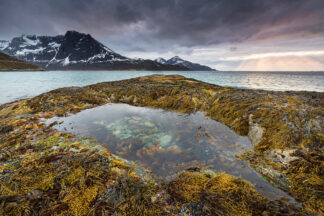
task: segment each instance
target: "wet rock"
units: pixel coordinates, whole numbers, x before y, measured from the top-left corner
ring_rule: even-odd
[[[7,133],[13,130],[15,128],[11,125],[1,125],[0,128],[0,134],[3,133]]]
[[[272,160],[272,161],[281,163],[285,165],[287,165],[291,162],[296,160],[299,158],[296,156],[294,156],[297,149],[288,149],[284,150],[274,149],[276,150],[271,150],[269,154],[269,158],[273,159]]]
[[[263,135],[264,129],[257,123],[253,123],[252,116],[254,115],[250,115],[249,122],[249,129],[248,136],[251,141],[251,143],[255,146],[260,143],[261,140]]]
[[[134,101],[133,100],[134,96],[132,95],[128,96],[127,98],[127,96],[123,96],[123,97],[122,101],[126,103],[130,103]]]
[[[135,103],[139,102],[139,100],[135,95],[133,99],[133,104],[137,104]]]
[[[283,174],[278,171],[275,170],[269,166],[260,166],[255,169],[261,174],[261,175],[265,177],[267,181],[279,188],[280,188],[285,191],[289,191],[290,189],[290,184],[288,180],[287,179],[287,175]]]

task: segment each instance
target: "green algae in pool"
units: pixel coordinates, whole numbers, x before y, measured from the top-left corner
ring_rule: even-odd
[[[71,116],[58,118],[59,117],[52,118],[47,122],[62,121],[64,122],[54,127],[59,130],[67,130],[81,137],[93,137],[101,144],[106,147],[113,153],[126,159],[135,161],[147,168],[151,169],[155,176],[164,178],[177,172],[190,167],[197,166],[222,172],[241,177],[253,184],[260,193],[270,198],[277,198],[288,195],[284,192],[274,187],[263,179],[251,168],[244,162],[237,159],[234,155],[252,148],[251,144],[247,137],[240,136],[221,123],[205,117],[203,113],[199,112],[192,114],[182,114],[156,109],[137,107],[125,104],[108,104],[103,106],[86,110]]]

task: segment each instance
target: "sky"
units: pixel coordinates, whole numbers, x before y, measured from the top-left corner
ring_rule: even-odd
[[[151,59],[159,57],[168,58],[177,55],[187,60],[207,65],[219,70],[244,70],[319,71],[324,71],[324,0],[81,0],[0,0],[0,39],[9,40],[22,34],[53,35],[63,34],[68,30],[74,30],[89,34],[116,52],[129,57],[137,57]]]

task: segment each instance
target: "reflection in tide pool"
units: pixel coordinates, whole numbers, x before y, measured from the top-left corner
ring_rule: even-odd
[[[81,137],[93,137],[101,144],[106,147],[113,153],[118,155],[126,159],[135,161],[139,164],[152,170],[155,175],[163,178],[176,172],[194,166],[199,166],[242,177],[252,183],[263,194],[271,198],[277,198],[281,196],[287,196],[284,192],[274,187],[264,180],[259,177],[257,173],[246,164],[235,157],[235,154],[251,149],[251,145],[247,137],[243,137],[238,135],[225,126],[215,121],[205,117],[203,113],[197,113],[189,115],[181,114],[155,109],[136,107],[124,104],[108,104],[103,106],[83,111],[77,114],[68,117],[56,118],[50,119],[50,122],[56,121],[64,123],[54,126],[59,130],[67,130]]]

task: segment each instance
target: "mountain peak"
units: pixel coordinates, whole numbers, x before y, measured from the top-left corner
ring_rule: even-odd
[[[170,59],[181,59],[182,60],[179,56],[175,56]]]
[[[164,64],[168,61],[167,60],[163,58],[158,58],[154,60],[159,63]]]
[[[21,37],[23,38],[34,39],[32,40],[36,39],[36,35],[24,34],[23,33]]]
[[[207,66],[202,65],[195,63],[193,63],[189,61],[184,60],[178,56],[174,56],[168,60],[166,60],[162,58],[157,58],[155,61],[162,64],[169,65],[176,65],[185,67],[191,70],[202,71],[211,71],[215,70]]]
[[[71,31],[67,31],[64,36],[64,38],[68,38],[72,40],[79,40],[80,38],[84,38],[92,40],[96,41],[95,40],[90,34],[81,33],[73,30],[69,30]]]
[[[186,61],[182,59],[178,56],[175,56],[171,58],[166,62],[169,64],[173,65],[177,64],[181,64]]]
[[[65,36],[78,35],[87,35],[85,33],[81,33],[77,31],[73,30],[68,30],[65,34]]]
[[[14,56],[24,61],[30,62],[46,68],[51,67],[51,65],[61,65],[66,66],[74,64],[87,64],[97,62],[101,63],[115,61],[121,61],[129,59],[114,52],[107,47],[96,40],[89,34],[82,33],[73,30],[65,32],[65,35],[51,36],[36,36],[34,35],[30,36],[24,35],[12,39],[9,44],[5,42],[1,42],[0,45],[1,50],[9,55]]]
[[[13,38],[10,42],[6,41],[0,41],[0,50],[9,55],[19,59],[39,66],[48,69],[79,69],[108,70],[117,69],[126,70],[134,69],[141,70],[189,70],[185,67],[177,65],[166,65],[149,60],[128,58],[113,51],[95,39],[89,34],[82,33],[72,30],[65,32],[65,35],[49,36],[28,36],[24,35],[20,37]]]

